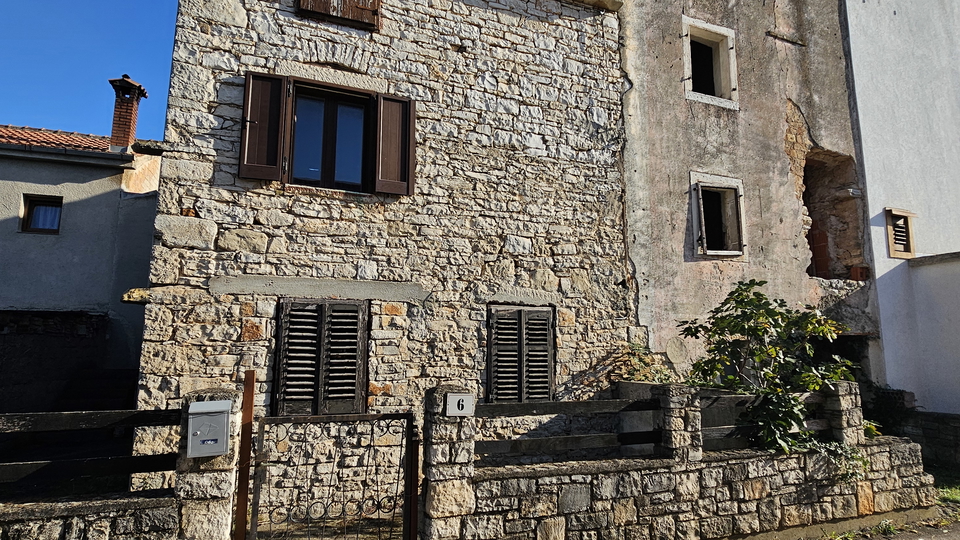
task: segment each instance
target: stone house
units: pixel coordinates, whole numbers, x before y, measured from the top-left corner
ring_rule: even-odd
[[[14,126],[0,126],[0,252],[5,262],[0,267],[0,367],[5,375],[0,385],[0,412],[42,411],[56,409],[130,408],[133,403],[143,324],[143,307],[120,302],[124,291],[147,284],[161,150],[157,144],[135,139],[138,103],[147,90],[126,76],[110,81],[116,95],[112,136],[107,137]],[[89,399],[89,384],[99,384],[97,399]]]
[[[813,0],[781,0],[766,3],[698,0],[626,3],[620,11],[625,77],[632,83],[624,96],[626,138],[624,160],[629,255],[638,282],[638,324],[649,328],[649,346],[682,370],[701,353],[696,344],[679,336],[677,321],[701,317],[718,304],[740,279],[766,279],[765,293],[791,302],[817,306],[852,329],[831,350],[857,361],[866,358],[878,332],[868,265],[871,253],[865,239],[866,214],[857,162],[848,86],[845,22],[836,2]]]
[[[375,9],[346,9],[312,1],[180,2],[165,140],[172,146],[163,163],[149,290],[130,296],[147,303],[139,407],[176,408],[188,391],[236,383],[245,369],[258,371],[258,414],[421,410],[425,391],[447,381],[465,385],[485,400],[584,399],[596,395],[594,366],[610,364],[630,341],[640,340],[624,240],[622,78],[618,16],[595,2],[538,2],[384,1]]]

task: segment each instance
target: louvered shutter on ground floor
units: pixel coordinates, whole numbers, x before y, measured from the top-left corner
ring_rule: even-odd
[[[488,400],[494,402],[519,402],[544,401],[552,399],[553,379],[554,335],[552,310],[540,308],[505,307],[498,306],[490,308],[489,319],[490,330],[488,352]]]
[[[366,305],[361,303],[332,303],[283,300],[280,308],[276,368],[275,415],[341,414],[362,412],[365,404],[366,370]]]

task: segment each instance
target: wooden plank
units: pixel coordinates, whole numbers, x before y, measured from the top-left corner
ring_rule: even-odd
[[[238,463],[237,499],[235,514],[234,540],[244,540],[247,532],[247,522],[249,487],[252,447],[253,412],[256,389],[256,370],[246,370],[244,377],[244,386],[241,410],[242,411],[239,456]]]
[[[658,430],[647,432],[631,432],[616,434],[612,433],[548,437],[527,439],[476,441],[475,452],[479,454],[552,454],[563,451],[582,449],[590,449],[616,447],[626,444],[634,444],[657,443],[662,440],[662,432]]]
[[[0,414],[0,433],[56,431],[65,431],[120,427],[164,426],[169,425],[181,425],[181,410],[121,410],[115,411],[68,412],[24,413]]]
[[[658,410],[660,407],[659,400],[655,399],[635,401],[629,400],[560,401],[551,401],[524,403],[485,403],[476,405],[475,416],[480,418],[525,416],[560,414],[573,415],[588,415],[629,411]]]
[[[177,461],[178,453],[142,456],[130,456],[54,461],[47,461],[8,463],[0,464],[0,483],[15,482],[29,477],[36,478],[52,478],[63,479],[87,476],[101,476],[175,470]]]

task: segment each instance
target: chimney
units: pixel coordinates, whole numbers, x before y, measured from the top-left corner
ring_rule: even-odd
[[[129,75],[125,74],[121,78],[108,80],[116,92],[115,106],[110,144],[110,150],[117,152],[126,152],[136,139],[136,130],[138,114],[139,99],[148,97],[145,88],[138,83],[130,79]]]

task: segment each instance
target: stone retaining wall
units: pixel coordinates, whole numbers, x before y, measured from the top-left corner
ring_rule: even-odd
[[[0,504],[0,538],[12,540],[94,540],[108,538],[112,540],[173,540],[178,538],[180,519],[177,501],[174,497],[147,498],[140,497],[78,502],[40,502],[20,504]]]
[[[482,419],[442,416],[442,395],[458,388],[440,388],[428,399],[424,457],[425,500],[422,530],[426,538],[450,540],[501,538],[538,540],[553,539],[697,539],[756,534],[815,525],[837,530],[863,526],[863,519],[934,506],[937,494],[932,477],[923,472],[920,447],[906,439],[887,437],[863,441],[860,403],[856,383],[837,383],[827,393],[824,408],[835,439],[857,447],[870,464],[859,478],[847,478],[830,458],[820,453],[783,454],[756,450],[703,452],[697,391],[677,385],[653,385],[650,394],[660,399],[662,412],[655,427],[662,430],[662,442],[656,445],[654,459],[610,459],[481,467],[473,452],[475,441],[492,435],[479,430],[488,423]]]
[[[960,415],[953,414],[912,411],[905,414],[900,420],[900,424],[895,426],[889,431],[907,437],[921,446],[924,460],[933,463],[946,465],[953,464],[960,464]],[[880,430],[887,431],[882,425]]]

